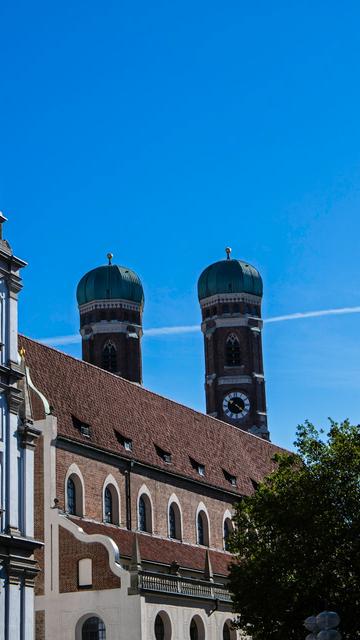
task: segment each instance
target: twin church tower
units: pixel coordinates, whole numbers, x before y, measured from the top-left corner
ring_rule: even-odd
[[[261,275],[254,267],[243,261],[231,259],[231,249],[226,248],[227,258],[210,265],[201,274],[198,283],[198,294],[202,316],[201,328],[204,336],[206,411],[210,415],[268,440],[264,374],[263,370],[261,305],[263,290]],[[136,383],[142,383],[142,368],[141,347],[144,294],[141,282],[136,273],[128,268],[112,264],[112,254],[108,254],[108,264],[94,269],[83,276],[77,287],[77,298],[80,314],[80,330],[82,338],[82,355],[84,360]]]

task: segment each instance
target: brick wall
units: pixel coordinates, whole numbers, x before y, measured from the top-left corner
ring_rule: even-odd
[[[78,541],[66,530],[62,527],[59,527],[59,587],[60,593],[68,592],[83,591],[84,588],[78,588],[78,560],[85,558],[92,558],[92,576],[93,580],[92,589],[96,590],[120,588],[121,584],[120,578],[114,575],[109,568],[108,553],[105,547],[98,543],[91,543],[87,544]]]
[[[148,474],[131,472],[131,495],[132,529],[136,529],[138,525],[137,516],[137,501],[140,488],[145,484],[150,493],[153,505],[154,533],[166,537],[168,536],[168,502],[170,497],[174,492],[180,503],[183,522],[183,541],[196,544],[196,511],[199,503],[203,502],[208,512],[210,521],[210,545],[219,549],[223,549],[223,519],[225,511],[232,508],[231,500],[227,498],[214,497],[214,493],[202,486],[193,485],[191,489],[188,482],[175,478],[171,479],[160,472],[152,472],[150,469]],[[123,527],[126,523],[126,509],[125,480],[123,471],[111,465],[58,449],[57,454],[57,494],[60,501],[59,506],[62,510],[65,505],[65,479],[68,469],[72,463],[76,463],[82,474],[85,486],[85,517],[101,522],[103,518],[103,489],[104,481],[111,473],[117,482],[120,492],[120,522]]]
[[[36,611],[35,614],[35,640],[45,640],[45,611],[41,610],[43,611]]]
[[[82,456],[71,453],[57,448],[57,496],[59,500],[59,509],[65,509],[65,480],[67,472],[71,464],[74,463],[78,466],[83,477],[85,486],[85,517],[99,521],[103,521],[103,485],[108,475],[112,474],[118,485],[120,492],[120,524],[125,524],[125,486],[123,473],[117,467],[95,460],[90,460]]]

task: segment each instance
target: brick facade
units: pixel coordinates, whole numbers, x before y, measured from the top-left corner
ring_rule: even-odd
[[[81,591],[85,589],[78,586],[78,560],[89,557],[92,561],[92,590],[98,590],[120,588],[121,582],[119,578],[112,573],[109,567],[108,553],[102,544],[95,543],[85,544],[77,540],[66,530],[62,527],[59,527],[59,589],[60,593]]]
[[[43,611],[36,611],[35,614],[35,640],[46,640],[45,635],[45,611],[41,610]]]
[[[170,498],[174,493],[180,503],[183,524],[182,537],[183,541],[192,544],[196,544],[196,511],[201,501],[208,512],[210,524],[210,546],[219,549],[223,549],[223,525],[224,515],[227,510],[232,510],[232,501],[230,497],[220,493],[215,498],[214,491],[179,478],[175,478],[149,470],[146,474],[132,471],[130,475],[132,527],[133,531],[138,528],[138,498],[140,489],[144,485],[150,494],[153,507],[153,533],[168,538],[168,504]],[[87,458],[62,449],[57,449],[57,493],[60,509],[65,509],[65,479],[71,465],[75,463],[81,472],[85,487],[85,517],[99,522],[103,522],[103,485],[110,474],[116,481],[120,494],[120,526],[126,526],[126,513],[125,468],[121,468],[92,459]]]
[[[224,313],[224,305],[219,304],[211,309],[211,314],[215,314],[212,318],[208,309],[202,309],[204,321],[202,327],[204,335],[206,407],[207,413],[244,430],[250,430],[254,428],[262,428],[266,436],[266,407],[260,314],[260,303],[253,307],[257,317],[253,317],[243,311],[229,313],[230,304],[226,304],[226,313]],[[233,391],[244,393],[250,401],[250,409],[247,415],[238,420],[230,418],[225,412],[223,406],[224,398]],[[228,337],[234,334],[238,340],[240,351],[240,362],[238,366],[229,365],[226,359],[226,348]],[[241,309],[245,309],[243,303]]]

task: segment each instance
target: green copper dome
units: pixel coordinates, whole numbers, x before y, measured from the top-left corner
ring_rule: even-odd
[[[135,272],[123,266],[110,264],[95,268],[83,276],[80,281],[77,288],[77,301],[79,306],[95,300],[116,299],[121,299],[142,304],[144,303],[144,297],[143,288],[140,280]]]
[[[199,300],[218,294],[235,293],[246,293],[262,297],[263,291],[263,286],[261,277],[257,269],[245,262],[238,260],[228,258],[228,259],[217,262],[207,267],[202,273],[198,281],[198,294]],[[228,256],[230,255],[230,250],[227,250]]]

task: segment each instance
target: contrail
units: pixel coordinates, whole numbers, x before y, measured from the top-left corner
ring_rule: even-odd
[[[332,315],[336,315],[356,313],[360,313],[360,306],[356,306],[354,307],[346,307],[334,309],[320,310],[319,311],[301,312],[296,313],[287,315],[272,317],[263,320],[266,323],[279,322],[299,319],[313,317],[318,317]]]
[[[285,315],[272,317],[263,319],[264,323],[272,323],[303,319],[314,317],[360,313],[360,306],[347,307],[332,309],[305,312],[301,312]],[[193,333],[199,331],[199,325],[182,325],[178,326],[163,327],[144,329],[144,336],[159,336],[180,334]],[[38,341],[45,345],[54,346],[63,346],[73,344],[77,344],[81,339],[79,334],[62,336],[38,339]]]

